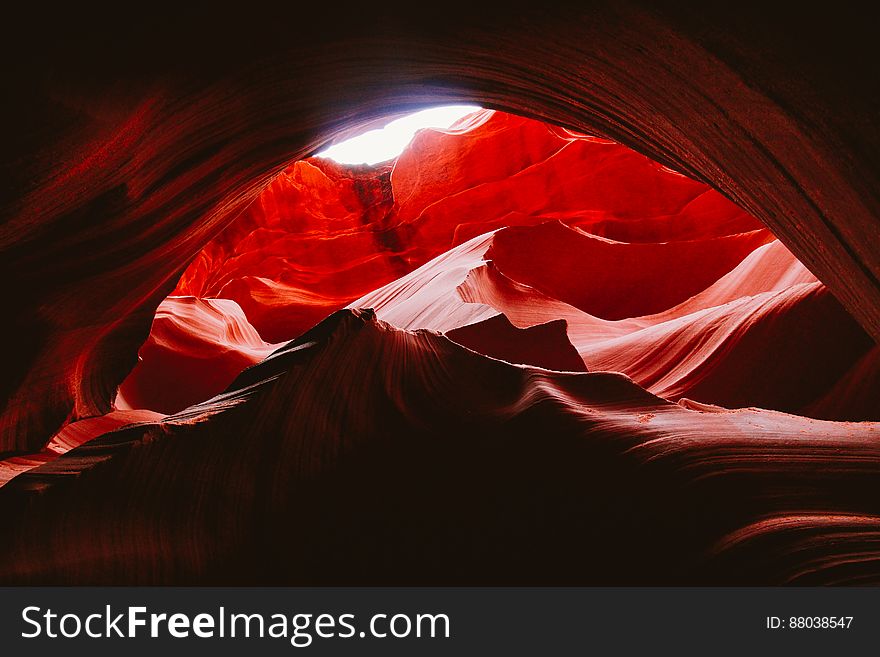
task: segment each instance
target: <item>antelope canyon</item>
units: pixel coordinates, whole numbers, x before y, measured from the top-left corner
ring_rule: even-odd
[[[642,10],[636,5],[592,11],[621,30],[582,47],[574,37],[594,28],[537,15],[534,25],[553,30],[559,47],[588,48],[595,78],[567,73],[563,55],[532,48],[556,95],[537,91],[545,77],[525,72],[527,45],[449,54],[443,40],[417,58],[394,78],[408,90],[395,104],[393,87],[339,89],[322,78],[370,80],[354,61],[344,66],[303,35],[316,59],[278,58],[266,44],[259,69],[238,69],[241,78],[193,82],[196,64],[223,66],[205,53],[166,61],[164,78],[139,69],[145,93],[136,97],[95,76],[94,86],[111,89],[98,105],[59,86],[53,99],[70,124],[87,126],[68,139],[39,131],[21,136],[56,144],[9,179],[21,190],[1,234],[7,294],[5,404],[0,415],[0,582],[12,584],[485,585],[880,585],[880,272],[869,174],[855,165],[867,153],[833,130],[835,114],[794,83],[766,93],[747,49],[719,41],[695,19]],[[421,129],[398,156],[377,164],[347,165],[316,154],[320,147],[396,117],[442,94],[484,105],[445,128]],[[663,41],[694,66],[689,81],[662,64],[670,55]],[[363,67],[398,56],[365,44]],[[530,38],[513,18],[497,29]],[[309,92],[283,86],[293,70]]]

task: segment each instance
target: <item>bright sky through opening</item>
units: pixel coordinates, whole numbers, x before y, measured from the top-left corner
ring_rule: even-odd
[[[461,118],[481,108],[471,105],[456,105],[431,108],[408,115],[392,121],[380,129],[372,130],[342,142],[335,144],[320,152],[317,156],[331,159],[342,164],[375,164],[389,160],[399,155],[410,142],[417,130],[425,128],[435,128],[444,129],[448,128]]]

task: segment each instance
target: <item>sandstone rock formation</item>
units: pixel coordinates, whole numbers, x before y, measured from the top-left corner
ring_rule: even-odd
[[[20,23],[25,43],[3,42],[11,100],[4,107],[0,247],[5,308],[0,416],[0,582],[19,583],[564,584],[878,584],[880,365],[880,249],[876,46],[869,26],[843,6],[831,14],[746,3],[691,12],[675,3],[597,2],[568,7],[448,6],[432,22],[397,4],[294,8],[226,14],[176,7],[172,19],[154,7],[136,25],[116,25],[112,12],[63,9]],[[474,101],[488,108],[447,131],[423,131],[396,162],[350,169],[310,156],[326,142],[383,117],[444,101]]]

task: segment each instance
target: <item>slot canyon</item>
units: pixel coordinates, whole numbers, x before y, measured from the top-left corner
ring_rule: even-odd
[[[880,585],[880,161],[876,48],[866,25],[845,8],[835,15],[744,3],[691,12],[672,2],[589,2],[556,8],[444,6],[427,22],[404,5],[286,8],[230,15],[204,5],[146,12],[141,23],[121,27],[107,11],[96,11],[81,31],[65,30],[69,8],[44,19],[28,46],[29,60],[7,76],[13,99],[4,109],[2,275],[6,304],[0,425],[0,584],[460,585]],[[480,105],[448,128],[420,130],[397,157],[374,164],[343,164],[319,155],[321,149],[424,107],[466,102]]]

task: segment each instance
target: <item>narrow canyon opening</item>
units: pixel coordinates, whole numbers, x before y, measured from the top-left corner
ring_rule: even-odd
[[[323,154],[291,162],[230,224],[201,248],[157,310],[135,366],[121,383],[111,412],[67,423],[42,450],[0,461],[0,483],[12,496],[41,491],[42,514],[18,540],[43,544],[67,514],[63,485],[123,488],[141,511],[108,502],[104,528],[175,505],[196,487],[205,500],[171,520],[157,514],[149,525],[179,532],[171,541],[127,541],[122,561],[112,534],[97,542],[86,526],[70,535],[94,555],[72,570],[62,554],[39,566],[49,579],[105,581],[105,561],[155,563],[157,556],[185,544],[195,557],[161,557],[174,571],[132,570],[135,581],[229,581],[230,573],[246,582],[357,582],[378,581],[422,581],[423,565],[457,549],[458,557],[431,577],[498,582],[550,549],[556,564],[526,571],[526,582],[719,582],[740,574],[765,582],[801,559],[789,545],[815,530],[845,536],[837,552],[858,551],[865,521],[851,514],[838,492],[804,506],[802,463],[873,450],[880,382],[880,350],[825,286],[761,222],[715,190],[613,141],[495,110],[473,109],[444,128],[422,129],[394,157],[367,164],[341,164]],[[857,460],[839,468],[810,470],[826,487],[862,491]],[[293,516],[309,526],[308,540],[272,519]],[[858,561],[848,579],[871,578],[871,562]],[[751,555],[771,540],[775,566]],[[649,559],[638,549],[646,533],[656,542]],[[780,526],[766,513],[799,511]],[[684,488],[667,485],[683,473],[692,478]],[[587,545],[596,560],[576,568]],[[481,545],[514,547],[503,557]],[[562,532],[556,543],[543,541],[544,532]],[[786,576],[810,581],[811,569]],[[30,556],[14,566],[27,576]],[[459,551],[467,535],[475,548]]]
[[[729,5],[688,7],[638,1],[545,5],[440,7],[427,22],[418,3],[280,5],[276,11],[221,12],[193,6],[125,20],[117,13],[77,6],[18,23],[21,42],[10,45],[2,229],[5,351],[0,438],[0,581],[5,584],[672,585],[877,584],[880,580],[880,250],[875,38],[859,9]],[[345,166],[318,155],[327,145],[434,103],[475,103],[485,107],[450,127],[421,131],[398,157]]]
[[[813,275],[762,224],[719,193],[614,142],[497,111],[473,109],[448,129],[422,129],[398,156],[374,164],[350,165],[317,156],[292,163],[224,232],[204,247],[159,309],[137,365],[120,387],[116,409],[174,413],[222,392],[238,374],[342,308],[374,309],[378,318],[400,329],[434,331],[485,356],[554,370],[621,372],[660,398],[737,408],[751,406],[833,420],[875,420],[880,358],[872,340]],[[377,131],[373,142],[395,141]],[[371,158],[349,148],[348,158]],[[452,118],[466,113],[452,107]]]
[[[880,349],[823,285],[760,222],[718,192],[615,142],[507,113],[469,106],[439,107],[395,119],[396,132],[377,129],[290,165],[219,235],[208,243],[186,269],[173,292],[160,304],[134,370],[122,382],[111,413],[67,424],[38,454],[12,456],[0,464],[0,484],[99,435],[132,423],[157,421],[222,393],[239,375],[340,309],[372,309],[377,318],[401,330],[435,332],[486,357],[563,372],[620,372],[650,393],[685,406],[756,407],[835,421],[876,420],[880,373]],[[449,127],[416,129],[420,117],[424,124]]]

